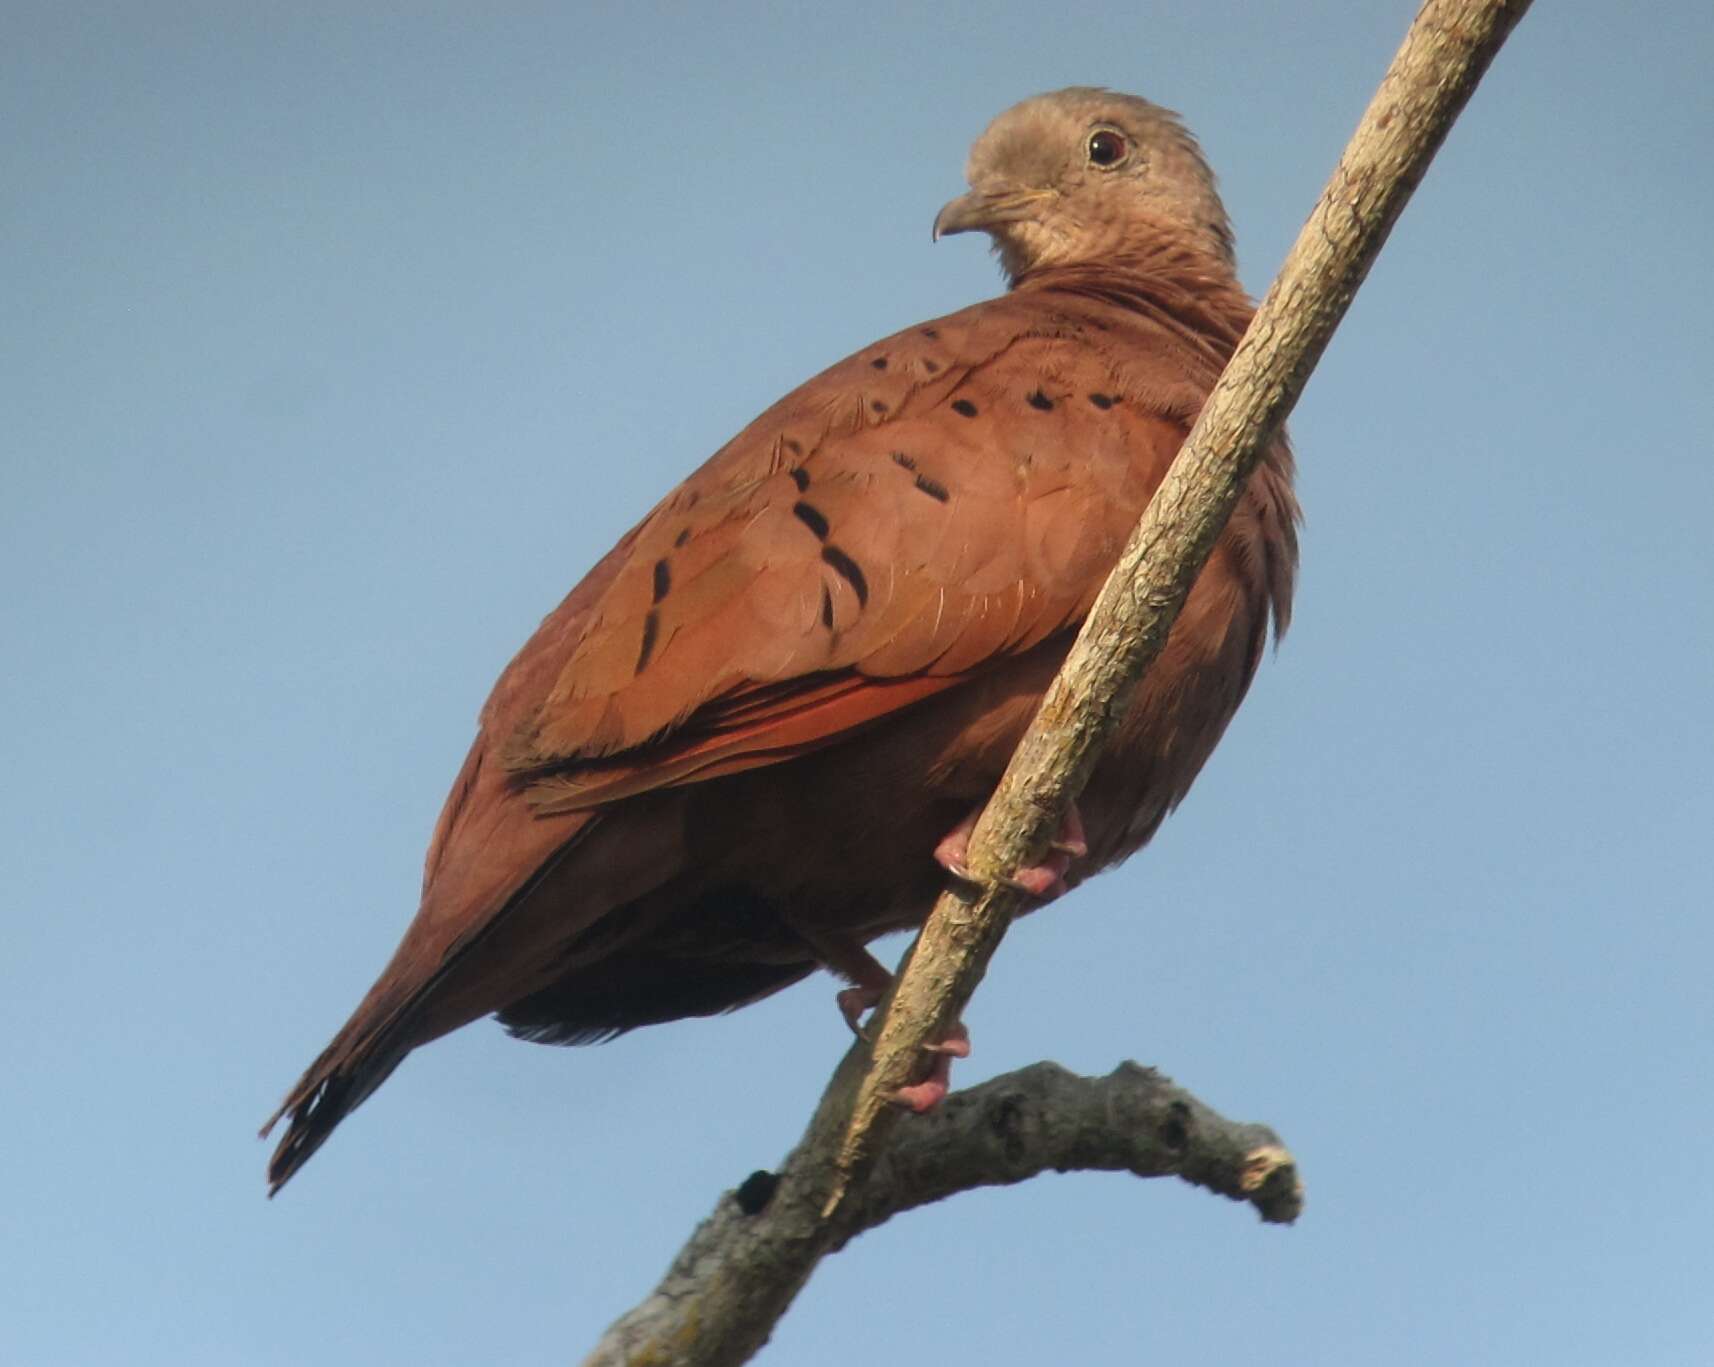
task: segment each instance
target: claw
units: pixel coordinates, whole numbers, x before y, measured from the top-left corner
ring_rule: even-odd
[[[942,1055],[948,1058],[961,1059],[970,1057],[971,1049],[967,1030],[960,1024],[955,1027],[955,1033],[943,1041],[926,1043],[921,1046],[924,1052],[934,1055]]]
[[[866,986],[854,986],[842,990],[836,994],[836,1003],[843,1018],[853,1034],[867,1042],[870,1038],[861,1022],[863,1017],[878,1004],[884,992],[882,988]]]
[[[955,1024],[944,1040],[923,1045],[923,1050],[934,1059],[928,1076],[921,1082],[896,1089],[888,1098],[890,1103],[920,1114],[932,1110],[944,1100],[949,1090],[951,1064],[953,1059],[969,1057],[970,1051],[969,1036],[965,1026],[960,1022]]]
[[[1040,863],[1016,870],[1012,875],[996,878],[998,884],[1041,900],[1051,900],[1069,890],[1065,878],[1073,860],[1088,854],[1086,834],[1077,808],[1074,803],[1067,811],[1046,858]],[[983,887],[985,883],[972,875],[966,862],[970,835],[980,813],[979,808],[958,824],[936,846],[934,857],[955,879],[975,887]]]
[[[854,1034],[867,1042],[870,1038],[861,1018],[878,1004],[892,982],[892,975],[861,946],[819,935],[811,942],[822,962],[843,975],[853,984],[839,991],[835,998],[840,1014]],[[957,1022],[942,1040],[925,1044],[922,1049],[933,1058],[929,1076],[923,1081],[897,1090],[888,1100],[919,1114],[932,1109],[948,1094],[951,1060],[970,1056],[968,1030]]]
[[[1087,837],[1078,806],[1074,801],[1067,809],[1056,837],[1050,844],[1050,850],[1074,858],[1082,858],[1088,854]]]

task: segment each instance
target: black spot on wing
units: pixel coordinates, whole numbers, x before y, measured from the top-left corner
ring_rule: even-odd
[[[821,593],[821,620],[824,627],[831,630],[834,624],[833,605],[830,593],[824,583]]]
[[[1033,407],[1041,411],[1050,411],[1054,406],[1053,401],[1039,388],[1028,396],[1027,401]]]
[[[897,464],[907,470],[914,471],[917,467],[917,463],[913,457],[903,451],[893,451],[890,458]]]
[[[824,545],[821,558],[847,582],[857,597],[860,607],[866,606],[868,598],[868,585],[863,571],[849,555],[834,545]]]
[[[1113,407],[1116,401],[1113,397],[1104,393],[1090,393],[1089,398],[1091,403],[1098,408],[1105,411]]]
[[[945,486],[924,474],[918,473],[914,478],[915,487],[932,498],[944,503],[949,501],[949,493]]]
[[[639,674],[647,667],[655,647],[658,631],[658,616],[656,611],[652,609],[645,615],[641,645],[634,673]]]
[[[797,489],[801,492],[808,488],[810,481],[810,477],[806,469],[802,467],[794,467],[788,472]]]
[[[953,402],[951,406],[954,411],[967,418],[974,418],[979,414],[976,406],[968,400],[959,399]]]
[[[793,514],[811,530],[818,539],[825,540],[829,531],[829,521],[817,508],[805,501],[799,500],[793,507]]]
[[[653,571],[653,602],[658,604],[670,592],[671,580],[670,564],[664,557],[655,563]]]

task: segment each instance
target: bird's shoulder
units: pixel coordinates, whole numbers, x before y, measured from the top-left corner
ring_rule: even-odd
[[[948,686],[989,661],[1026,650],[1079,620],[1177,446],[1206,386],[1144,322],[1090,300],[1021,291],[904,330],[860,350],[780,399],[659,503],[545,621],[500,680],[482,726],[503,765],[531,785],[538,805],[583,804],[725,771],[817,744]]]

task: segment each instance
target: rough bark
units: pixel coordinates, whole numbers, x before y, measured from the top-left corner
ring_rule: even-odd
[[[1041,859],[1149,662],[1155,657],[1258,456],[1282,424],[1410,195],[1497,51],[1528,7],[1528,0],[1430,0],[1424,4],[1254,320],[1127,547],[971,839],[968,865],[985,892],[956,888],[943,896],[907,956],[895,989],[878,1011],[873,1046],[857,1045],[843,1060],[761,1214],[739,1220],[722,1208],[693,1237],[656,1293],[614,1326],[588,1363],[740,1363],[760,1347],[820,1258],[864,1227],[864,1213],[920,1203],[885,1187],[913,1168],[879,1160],[899,1139],[888,1094],[923,1075],[925,1041],[945,1036],[965,1006],[1019,903],[997,876]],[[912,1144],[952,1143],[952,1127],[918,1119],[904,1133]],[[1264,1160],[1297,1184],[1291,1158],[1281,1150]],[[1275,1209],[1295,1213],[1298,1195]]]
[[[1147,1177],[1173,1176],[1253,1207],[1264,1221],[1289,1224],[1301,1209],[1302,1191],[1291,1156],[1269,1128],[1229,1121],[1157,1072],[1128,1061],[1100,1079],[1079,1076],[1046,1061],[953,1094],[941,1107],[898,1131],[864,1185],[829,1221],[820,1216],[816,1186],[792,1179],[806,1155],[825,1168],[825,1154],[807,1154],[809,1139],[788,1159],[781,1174],[757,1172],[723,1196],[684,1246],[652,1295],[610,1328],[585,1365],[738,1362],[764,1343],[774,1321],[763,1313],[772,1298],[743,1296],[744,1286],[765,1286],[793,1272],[778,1251],[795,1249],[800,1240],[826,1241],[829,1253],[899,1213],[979,1187],[1017,1183],[1049,1171],[1112,1171]],[[726,1316],[738,1305],[756,1310],[741,1341],[727,1340],[720,1356],[710,1356],[706,1330],[711,1316]]]

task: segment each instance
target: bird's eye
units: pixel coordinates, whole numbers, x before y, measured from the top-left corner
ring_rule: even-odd
[[[1088,157],[1091,164],[1101,168],[1111,168],[1123,161],[1128,151],[1128,145],[1123,135],[1111,129],[1100,129],[1090,135],[1087,146]]]

